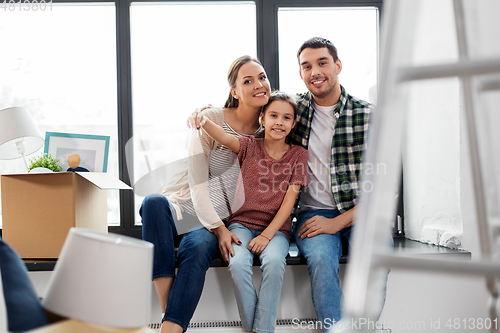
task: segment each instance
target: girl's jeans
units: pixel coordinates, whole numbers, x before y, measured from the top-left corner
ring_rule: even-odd
[[[281,291],[282,287],[283,275],[286,263],[286,258],[289,248],[289,238],[283,233],[278,231],[271,240],[263,251],[259,256],[261,263],[262,278],[258,296],[252,280],[252,270],[254,255],[248,250],[248,246],[251,240],[262,232],[257,230],[250,229],[238,223],[234,223],[229,225],[228,229],[234,233],[241,241],[242,245],[233,245],[234,257],[230,257],[229,268],[233,283],[238,308],[244,331],[261,333],[268,332],[274,332]]]

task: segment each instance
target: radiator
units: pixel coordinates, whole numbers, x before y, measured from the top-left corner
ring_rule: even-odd
[[[214,333],[218,332],[229,333],[242,333],[241,321],[204,321],[202,322],[191,322],[187,331],[195,333]],[[321,333],[320,329],[314,329],[314,324],[308,325],[304,324],[299,327],[298,323],[315,323],[317,319],[279,319],[276,323],[276,332],[285,333]],[[151,323],[148,327],[158,332],[159,332],[161,324],[159,323]],[[379,330],[375,330],[374,333],[390,333],[391,329],[381,329]]]

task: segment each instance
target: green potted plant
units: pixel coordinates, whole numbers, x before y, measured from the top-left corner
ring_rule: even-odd
[[[51,154],[43,154],[39,158],[30,159],[30,165],[28,169],[30,173],[45,172],[58,172],[62,170],[62,166],[58,164],[60,161],[59,159],[55,159]]]

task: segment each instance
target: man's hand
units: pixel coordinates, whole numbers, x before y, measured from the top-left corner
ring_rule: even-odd
[[[300,229],[298,235],[300,237],[303,239],[307,237],[313,237],[319,234],[335,234],[341,230],[352,225],[354,221],[354,216],[356,211],[356,207],[355,207],[331,219],[317,215],[311,218],[304,223]]]
[[[319,234],[334,234],[343,229],[342,224],[335,220],[339,217],[331,219],[322,216],[316,215],[306,221],[302,226],[299,231],[298,236],[303,239],[307,237],[313,237]]]
[[[233,258],[234,252],[232,246],[232,242],[234,242],[240,246],[241,242],[236,235],[227,229],[226,226],[223,225],[219,227],[212,230],[217,237],[219,242],[219,249],[221,253],[223,260],[227,263],[229,263],[229,253]]]
[[[258,254],[262,253],[262,252],[270,241],[266,238],[263,236],[261,236],[260,235],[251,240],[251,241],[248,247],[249,250],[254,254]]]

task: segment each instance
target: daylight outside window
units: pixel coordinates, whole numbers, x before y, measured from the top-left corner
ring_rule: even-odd
[[[299,67],[296,55],[301,44],[306,40],[312,37],[323,37],[329,39],[336,47],[343,66],[342,71],[339,76],[340,83],[344,86],[348,93],[369,102],[374,103],[376,99],[378,51],[378,9],[361,7],[355,8],[330,8],[326,7],[316,8],[302,8],[279,8],[278,13],[279,62],[279,71],[280,89],[290,93],[301,93],[307,90],[299,75]]]
[[[131,3],[131,28],[132,76],[134,135],[133,139],[134,155],[134,173],[131,177],[135,183],[152,170],[186,157],[189,131],[186,125],[187,118],[195,109],[209,104],[222,106],[230,92],[227,83],[227,71],[232,61],[243,55],[256,56],[256,11],[254,2],[185,2],[167,3]],[[135,224],[140,224],[139,208],[144,197],[135,195]],[[157,191],[158,187],[152,186],[151,193]]]
[[[118,178],[117,129],[117,97],[115,8],[113,4],[54,4],[43,11],[14,11],[0,10],[0,110],[11,106],[22,106],[29,110],[43,136],[47,131],[83,134],[106,135],[111,137],[108,165],[108,173]],[[120,220],[119,211],[119,192],[111,189],[108,193],[108,225],[118,225]],[[24,168],[22,159],[15,160],[0,160],[0,174],[23,172]],[[42,155],[42,150],[27,157],[32,158]]]

